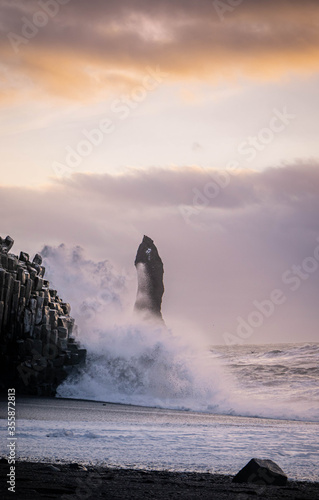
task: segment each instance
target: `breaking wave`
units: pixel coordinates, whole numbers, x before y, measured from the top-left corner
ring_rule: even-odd
[[[79,327],[79,339],[88,352],[86,366],[73,372],[64,383],[59,386],[57,396],[62,397],[200,411],[237,415],[310,420],[319,420],[318,392],[314,392],[318,384],[317,365],[307,365],[308,373],[303,373],[305,356],[318,356],[318,352],[305,351],[303,346],[296,346],[287,351],[280,346],[273,346],[268,349],[251,346],[225,347],[209,350],[195,331],[189,336],[184,329],[180,332],[173,332],[164,325],[138,322],[132,313],[137,285],[135,274],[117,271],[109,261],[95,262],[86,258],[84,251],[79,247],[71,248],[61,245],[57,247],[46,246],[42,251],[48,278],[64,299],[71,303],[73,315]],[[299,388],[296,393],[296,381],[293,375],[298,378]],[[307,400],[307,389],[311,395]]]

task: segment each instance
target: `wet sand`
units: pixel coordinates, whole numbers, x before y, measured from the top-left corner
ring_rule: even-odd
[[[7,462],[2,459],[0,464],[1,484],[0,498],[5,499],[23,500],[46,499],[60,499],[69,500],[80,499],[141,500],[150,498],[161,500],[195,500],[199,499],[206,500],[249,500],[253,498],[260,499],[313,500],[319,500],[319,483],[288,481],[287,486],[281,487],[246,484],[232,484],[232,476],[204,473],[156,471],[148,471],[129,469],[115,469],[98,466],[83,466],[75,464],[56,464],[24,462],[17,462],[15,470],[16,478],[15,493],[9,492],[6,484],[9,467]]]

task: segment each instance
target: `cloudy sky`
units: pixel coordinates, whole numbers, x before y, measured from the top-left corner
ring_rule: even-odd
[[[187,324],[194,334],[201,333],[213,344],[300,341],[318,341],[319,301],[319,156],[317,112],[319,101],[319,5],[317,1],[193,0],[9,0],[1,0],[0,33],[0,148],[1,160],[0,195],[1,235],[10,234],[15,240],[15,252],[22,250],[34,253],[46,245],[82,245],[89,259],[109,259],[120,272],[128,273],[130,287],[137,285],[131,275],[136,249],[145,233],[154,239],[164,262],[166,291],[162,310],[169,325]]]

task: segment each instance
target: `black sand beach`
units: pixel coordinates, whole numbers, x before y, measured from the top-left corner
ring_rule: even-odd
[[[15,493],[9,492],[6,483],[9,467],[6,461],[0,464],[1,478],[1,489],[0,493],[2,499],[28,500],[41,499],[97,499],[120,500],[138,500],[150,498],[161,500],[172,499],[186,500],[207,499],[228,500],[232,499],[243,500],[254,498],[260,499],[315,500],[319,499],[319,483],[314,483],[291,481],[284,487],[267,486],[247,484],[233,484],[231,476],[203,473],[188,473],[161,471],[147,471],[127,469],[113,469],[105,467],[85,467],[75,464],[54,465],[41,463],[21,462],[16,462],[16,482]]]

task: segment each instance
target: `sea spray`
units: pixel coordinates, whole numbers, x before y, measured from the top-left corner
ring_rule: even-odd
[[[280,353],[275,345],[271,348],[260,346],[227,346],[215,347],[210,351],[196,329],[183,325],[173,331],[163,325],[136,322],[133,311],[137,283],[134,266],[132,273],[119,271],[108,261],[94,262],[86,257],[84,251],[80,247],[71,248],[61,245],[56,248],[46,246],[42,252],[50,281],[71,303],[73,316],[80,327],[79,335],[81,342],[88,350],[87,365],[80,371],[74,372],[58,389],[57,396],[64,397],[202,411],[224,414],[319,421],[318,371],[319,349],[317,343],[312,348],[296,345]]]
[[[128,325],[118,325],[108,329],[94,331],[91,339],[87,364],[80,374],[74,375],[58,388],[58,395],[64,397],[81,398],[161,407],[205,410],[209,404],[217,404],[223,392],[221,388],[222,377],[218,370],[217,366],[210,366],[208,381],[204,360],[199,351],[192,350],[177,337],[164,327],[136,324],[132,323]]]
[[[72,307],[72,312],[82,331],[84,337],[89,330],[97,327],[99,319],[105,321],[117,316],[129,307],[129,289],[128,284],[132,281],[130,274],[122,272],[118,273],[110,262],[106,260],[96,262],[87,258],[82,248],[78,246],[71,248],[63,244],[57,247],[45,246],[41,252],[48,276],[51,280],[51,284],[57,288],[61,294],[66,296]]]
[[[124,273],[118,273],[109,261],[95,262],[85,257],[84,251],[79,247],[71,248],[61,245],[57,247],[45,247],[42,252],[49,277],[53,284],[69,298],[76,321],[80,328],[80,340],[88,351],[86,366],[80,371],[75,372],[58,389],[57,396],[166,407],[205,410],[209,406],[217,410],[222,402],[226,400],[226,376],[220,368],[218,361],[213,365],[209,362],[207,349],[203,349],[199,334],[195,332],[192,340],[187,336],[173,332],[163,324],[138,322],[133,314],[132,285],[136,290],[136,281],[128,280]]]

